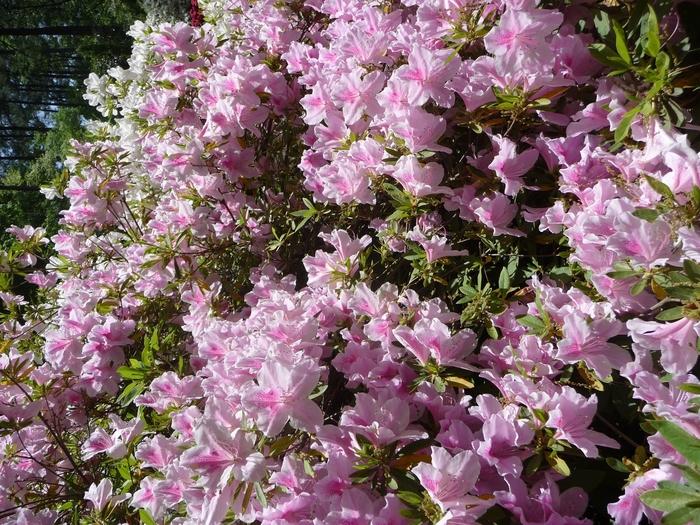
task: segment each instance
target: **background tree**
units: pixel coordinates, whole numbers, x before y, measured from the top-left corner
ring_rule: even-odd
[[[84,90],[84,79],[92,72],[100,74],[117,65],[125,66],[131,47],[131,39],[126,34],[128,27],[137,19],[149,18],[161,21],[185,18],[189,3],[183,0],[0,0],[0,8],[5,15],[0,20],[0,243],[6,238],[4,229],[11,224],[27,224],[55,227],[61,202],[44,200],[37,188],[56,177],[62,169],[61,159],[65,158],[71,139],[81,135],[81,123],[97,115],[82,97]]]

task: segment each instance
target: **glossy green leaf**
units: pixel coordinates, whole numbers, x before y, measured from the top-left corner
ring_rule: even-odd
[[[539,318],[530,314],[517,318],[517,322],[522,325],[533,330],[536,333],[541,333],[546,330],[546,326],[544,322]]]
[[[687,460],[696,466],[700,466],[700,439],[693,436],[677,425],[669,421],[656,421],[651,423],[671,445]]]
[[[632,63],[631,57],[628,49],[625,35],[624,30],[618,21],[614,19],[611,19],[612,27],[614,33],[615,41],[615,47],[618,54],[624,61],[625,63],[630,64]]]
[[[634,216],[650,222],[654,221],[658,218],[661,213],[659,211],[652,208],[640,208],[632,212]]]
[[[696,262],[689,259],[686,259],[683,264],[684,271],[687,274],[691,281],[696,282],[700,282],[700,265]]]
[[[648,5],[649,12],[646,20],[645,37],[646,37],[645,50],[648,55],[652,57],[656,57],[661,49],[658,20],[655,12],[652,6]]]
[[[634,120],[640,111],[642,106],[637,106],[626,112],[617,127],[614,134],[615,142],[618,143],[622,142],[628,135],[632,124]]]
[[[656,316],[656,319],[662,321],[672,321],[677,320],[683,317],[684,315],[682,306],[675,306],[677,307],[670,308],[663,311]]]
[[[567,463],[560,457],[555,453],[553,452],[546,455],[547,462],[555,471],[564,476],[567,477],[571,475],[571,471]]]
[[[700,493],[692,494],[676,490],[664,489],[657,489],[642,494],[640,498],[645,504],[652,508],[666,512],[670,512],[685,506],[690,503],[700,501]]]
[[[630,292],[630,294],[634,296],[639,295],[646,290],[647,283],[646,279],[641,279],[631,287]]]
[[[663,516],[662,521],[662,525],[687,525],[690,523],[697,525],[700,521],[700,508],[694,507],[681,507]]]
[[[500,273],[498,283],[500,289],[507,290],[509,289],[511,284],[508,269],[505,267],[503,267]]]

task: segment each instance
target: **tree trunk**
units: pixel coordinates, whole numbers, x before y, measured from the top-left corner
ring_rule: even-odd
[[[16,126],[8,125],[10,126],[0,125],[0,131],[24,131],[29,132],[42,131],[46,131],[51,128],[36,126]]]
[[[55,8],[63,4],[67,3],[68,0],[59,0],[59,1],[29,5],[8,7],[4,5],[1,7],[8,9],[12,11],[26,10],[30,9],[34,9]]]
[[[48,101],[44,102],[10,99],[5,99],[7,100],[0,101],[5,103],[31,106],[46,107],[54,106],[59,107],[81,107],[84,105],[67,102],[54,102]]]
[[[0,184],[0,191],[4,190],[9,191],[37,192],[41,190],[39,186],[25,185],[4,185]]]
[[[32,133],[21,133],[23,132],[8,133],[0,132],[0,139],[4,140],[11,139],[17,139],[19,138],[24,139],[28,139],[32,137]]]
[[[43,27],[14,27],[0,28],[0,36],[47,36],[56,35],[79,36],[89,36],[110,34],[117,32],[119,28],[112,26],[47,26]]]

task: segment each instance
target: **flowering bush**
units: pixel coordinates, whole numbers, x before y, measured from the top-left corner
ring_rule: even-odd
[[[680,127],[689,117],[684,97],[693,84],[682,61],[690,45],[675,10],[640,2],[600,8],[589,2],[518,0],[376,0],[201,0],[202,26],[134,24],[131,67],[88,79],[86,98],[105,116],[67,162],[69,172],[45,193],[69,198],[60,232],[49,241],[39,229],[12,228],[17,241],[2,257],[2,282],[0,523],[378,525],[503,523],[558,524],[661,522],[682,523],[698,519],[698,378],[694,375],[700,331],[700,161]]]

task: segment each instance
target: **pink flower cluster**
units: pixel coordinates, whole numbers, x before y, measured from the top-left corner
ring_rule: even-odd
[[[577,2],[556,11],[531,0],[278,1],[200,0],[204,24],[133,25],[135,44],[129,67],[88,79],[86,97],[108,119],[90,123],[91,136],[67,162],[72,177],[59,191],[69,200],[60,232],[50,239],[55,255],[25,279],[38,288],[32,299],[2,291],[0,382],[0,524],[70,522],[71,511],[103,523],[213,524],[239,522],[267,525],[378,525],[508,523],[565,525],[601,523],[603,511],[621,525],[660,521],[662,514],[642,504],[639,495],[665,480],[682,481],[681,458],[659,434],[645,435],[643,420],[666,417],[700,438],[695,389],[700,324],[697,265],[700,258],[700,159],[685,136],[652,114],[637,113],[622,147],[611,138],[636,100],[588,51],[595,38],[591,6]],[[0,263],[25,275],[47,243],[41,231],[16,228],[17,246]],[[594,492],[586,472],[609,473],[616,489]],[[605,457],[630,466],[627,477],[609,468]],[[618,404],[629,423],[610,421],[609,413]]]

